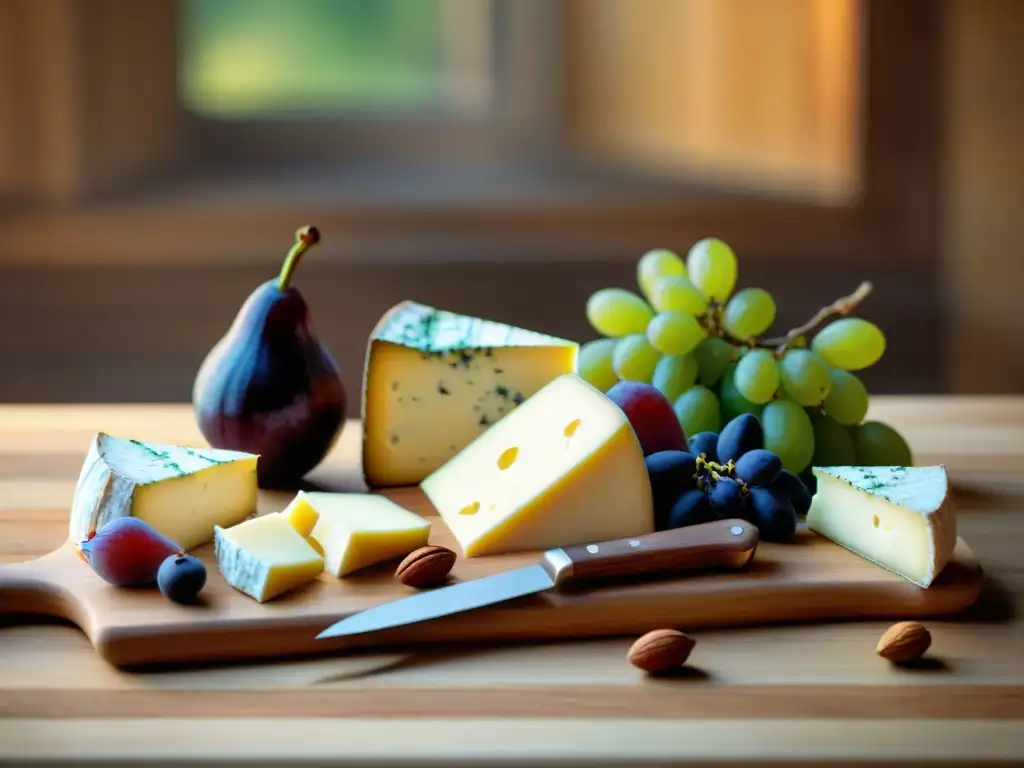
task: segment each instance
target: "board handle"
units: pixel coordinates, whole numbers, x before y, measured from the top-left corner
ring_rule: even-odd
[[[659,576],[715,567],[738,569],[745,567],[753,557],[759,540],[759,531],[752,523],[738,519],[728,519],[622,539],[550,550],[543,555],[542,563],[558,586],[608,578],[635,576]]]
[[[69,620],[81,626],[82,617],[77,603],[66,589],[53,579],[62,571],[62,564],[74,555],[68,551],[69,544],[61,548],[35,560],[11,564],[0,564],[0,615],[26,615],[49,616]]]

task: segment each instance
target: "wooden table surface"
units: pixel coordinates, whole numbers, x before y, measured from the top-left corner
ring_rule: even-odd
[[[0,626],[0,765],[89,762],[98,765],[214,765],[232,762],[283,765],[645,765],[771,762],[783,765],[833,765],[840,761],[894,764],[1024,764],[1024,398],[876,398],[871,414],[899,426],[916,450],[916,463],[946,463],[958,491],[961,531],[988,573],[980,602],[962,618],[926,622],[934,637],[930,663],[921,669],[894,668],[873,653],[886,622],[698,632],[689,674],[670,679],[649,679],[624,660],[631,638],[517,647],[432,649],[229,667],[129,673],[106,667],[77,628],[20,622]],[[8,406],[0,406],[0,561],[13,562],[41,556],[66,538],[68,507],[90,434],[98,430],[187,444],[202,444],[186,406]],[[337,487],[359,489],[351,468],[358,451],[358,424],[349,424],[336,451],[311,477]]]

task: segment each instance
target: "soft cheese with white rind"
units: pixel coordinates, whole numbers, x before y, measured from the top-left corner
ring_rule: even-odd
[[[466,557],[559,547],[651,533],[654,529],[652,492],[641,446],[624,412],[605,395],[572,373],[554,380],[480,436],[464,450],[420,484],[457,540]]]
[[[214,547],[219,569],[229,585],[262,603],[310,582],[318,577],[323,570],[324,560],[305,537],[290,524],[289,519],[279,513],[273,513],[245,521],[229,528],[215,527]]]
[[[311,535],[323,551],[326,571],[338,578],[387,560],[403,557],[428,543],[430,532],[430,522],[381,495],[352,493],[300,492],[289,508],[293,515],[303,508],[317,511],[317,519]]]
[[[814,468],[817,490],[807,515],[808,527],[849,550],[925,588],[930,586],[952,558],[958,538],[956,511],[950,494],[947,473],[943,466],[919,467],[836,466]]]
[[[577,343],[496,322],[450,312],[408,301],[391,308],[378,323],[369,340],[362,391],[363,445],[363,471],[369,487],[412,485],[423,480],[511,410],[559,375],[575,372],[578,352]]]
[[[98,433],[93,439],[76,485],[70,519],[70,538],[79,543],[112,520],[132,516],[144,521],[184,548],[189,549],[213,540],[215,525],[230,526],[256,513],[258,491],[256,469],[258,456],[236,451],[153,443]]]

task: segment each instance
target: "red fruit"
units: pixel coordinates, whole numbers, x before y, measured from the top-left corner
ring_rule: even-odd
[[[639,441],[645,456],[661,451],[670,450],[687,451],[687,441],[679,421],[668,398],[654,386],[645,383],[629,381],[620,381],[607,391],[606,395],[625,413]]]
[[[93,570],[106,581],[117,586],[147,586],[155,583],[161,563],[169,556],[182,551],[180,546],[140,519],[132,517],[117,518],[105,525],[78,546],[79,551]]]

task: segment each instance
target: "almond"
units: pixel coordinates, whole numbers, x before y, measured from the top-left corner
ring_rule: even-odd
[[[686,661],[695,645],[695,640],[680,631],[669,629],[658,629],[647,633],[636,640],[629,649],[627,658],[632,665],[647,672],[660,672],[679,667]]]
[[[920,659],[931,645],[931,636],[928,630],[919,622],[905,621],[893,625],[881,636],[876,649],[878,655],[890,661],[898,663],[912,661]]]
[[[439,583],[447,577],[457,558],[456,553],[442,546],[430,545],[418,549],[410,553],[398,566],[395,572],[395,577],[404,584],[411,587],[422,588]]]

